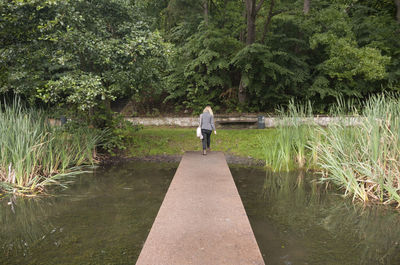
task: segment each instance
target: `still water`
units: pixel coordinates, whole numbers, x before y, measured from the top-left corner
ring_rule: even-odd
[[[0,258],[0,264],[134,264],[138,256],[178,165],[173,164],[133,162],[102,169],[96,170],[95,174],[81,176],[71,187],[60,193],[55,197],[36,199],[17,199],[12,209],[9,204],[9,199],[0,202],[0,245],[4,253]]]
[[[134,264],[138,256],[178,165],[169,163],[131,162],[97,170],[94,174],[82,175],[68,189],[58,192],[56,196],[29,199],[17,198],[7,198],[0,201],[0,264]],[[309,181],[313,176],[300,172],[277,175],[258,168],[230,165],[231,170],[248,215],[261,251],[267,264],[277,265],[304,264],[316,265],[323,264],[400,264],[400,214],[390,209],[357,206],[338,195],[333,191],[327,192],[325,188]]]
[[[363,207],[363,205],[355,205],[351,200],[345,199],[337,192],[332,190],[328,192],[325,186],[318,185],[313,181],[317,176],[300,172],[277,174],[253,168],[246,167],[230,166],[233,175],[258,243],[266,264],[281,265],[300,265],[304,264],[315,265],[347,265],[358,264],[375,265],[382,264],[400,265],[400,213],[388,207]]]

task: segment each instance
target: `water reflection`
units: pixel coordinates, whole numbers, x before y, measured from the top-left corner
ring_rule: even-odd
[[[79,177],[73,186],[53,197],[37,198],[7,198],[0,200],[0,264],[133,264],[151,227],[178,164],[166,164],[135,162],[100,170],[94,175]],[[252,167],[230,166],[233,175],[262,253],[267,264],[279,265],[300,264],[320,265],[353,264],[400,264],[400,214],[392,209],[383,207],[364,207],[356,205],[332,191],[311,181],[316,177],[304,172],[274,174],[261,169]]]
[[[0,214],[0,248],[7,254],[14,252],[22,251],[22,254],[26,254],[26,250],[32,242],[40,239],[46,237],[46,234],[54,228],[52,224],[46,221],[46,217],[47,213],[45,204],[41,203],[41,199],[26,199],[13,197],[9,197],[2,200],[0,206],[1,211]]]
[[[135,261],[147,236],[171,180],[177,168],[177,164],[134,162],[100,170],[92,175],[80,176],[71,187],[55,196],[40,198],[5,198],[0,201],[0,264],[127,264]]]
[[[312,181],[316,177],[304,172],[280,174],[260,170],[232,167],[232,171],[262,253],[267,264],[400,264],[400,250],[399,246],[400,234],[400,215],[397,211],[383,206],[375,207],[364,207],[360,205],[356,205],[333,191]]]

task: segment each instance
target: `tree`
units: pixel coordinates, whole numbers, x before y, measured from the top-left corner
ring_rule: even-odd
[[[316,75],[310,90],[319,94],[322,98],[328,96],[352,96],[361,97],[375,91],[371,84],[366,85],[366,81],[371,83],[387,78],[387,73],[386,68],[390,61],[390,57],[382,55],[380,49],[367,45],[360,47],[354,34],[352,21],[347,12],[343,12],[344,6],[331,5],[331,6],[320,11],[312,18],[307,22],[312,28],[313,32],[310,38],[310,47],[316,51],[323,52],[320,56],[322,60],[315,67],[315,71]]]
[[[204,12],[204,18],[205,24],[208,24],[209,18],[209,5],[208,0],[204,0],[203,6]]]
[[[265,0],[259,0],[258,4],[255,0],[245,0],[246,15],[247,21],[246,41],[246,45],[250,45],[254,43],[256,38],[256,18],[258,13],[261,8],[264,1]],[[244,104],[246,101],[246,84],[245,79],[241,78],[238,90],[238,97],[239,103]]]
[[[303,11],[303,13],[307,15],[308,14],[310,10],[311,0],[304,0]]]
[[[400,0],[394,0],[397,10],[396,13],[396,18],[398,23],[400,23]]]
[[[263,33],[261,41],[261,43],[265,43],[266,34],[267,34],[273,15],[274,17],[273,11],[275,4],[275,0],[271,0],[268,14],[264,27]]]
[[[184,108],[192,109],[197,112],[206,104],[217,105],[216,109],[218,109],[224,99],[230,100],[232,85],[230,67],[231,69],[231,59],[242,46],[240,42],[229,35],[229,29],[222,29],[216,28],[211,24],[207,26],[203,24],[199,28],[199,32],[190,37],[183,47],[176,49],[176,54],[172,58],[172,71],[168,77],[168,89],[169,95],[165,100],[176,100],[183,103]]]
[[[293,97],[299,100],[311,99],[323,106],[335,100],[335,96],[362,97],[385,90],[400,90],[400,79],[399,0],[371,0],[365,1],[343,0],[300,0],[296,1],[270,0],[108,0],[89,1],[34,0],[14,1],[0,1],[1,22],[0,27],[0,93],[11,95],[15,93],[21,95],[33,103],[61,104],[88,112],[102,106],[117,98],[135,98],[140,105],[146,102],[159,102],[166,97],[170,104],[194,110],[200,105],[209,104],[229,110],[245,110],[254,111],[271,109]]]
[[[255,42],[256,34],[256,18],[258,13],[261,8],[264,1],[265,0],[259,0],[258,4],[255,0],[245,0],[246,13],[247,23],[246,41],[246,45],[250,45],[254,43]]]
[[[46,3],[39,1],[29,1],[21,3],[11,2],[2,5],[2,9],[8,14],[8,24],[2,35],[8,42],[2,42],[2,51],[10,56],[5,58],[2,64],[7,66],[8,71],[1,84],[3,93],[8,91],[25,96],[33,101],[39,99],[46,103],[68,106],[84,111],[88,111],[99,105],[106,105],[117,97],[139,97],[147,90],[151,90],[155,93],[159,93],[164,87],[163,82],[163,72],[166,68],[168,47],[158,32],[151,32],[148,20],[136,12],[137,7],[124,0],[100,0],[95,2],[89,1],[50,1]]]

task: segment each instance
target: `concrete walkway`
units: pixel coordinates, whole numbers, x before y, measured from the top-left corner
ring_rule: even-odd
[[[248,219],[223,153],[219,152],[211,152],[206,156],[201,155],[200,152],[186,152],[182,159],[163,202],[136,264],[141,265],[186,265],[190,264],[201,265],[214,264],[218,265],[227,264],[231,265],[264,264],[262,257],[257,244]]]

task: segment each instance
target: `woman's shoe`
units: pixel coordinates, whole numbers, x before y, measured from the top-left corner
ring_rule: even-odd
[[[206,155],[207,154],[205,149],[204,151],[203,149],[203,155]]]

